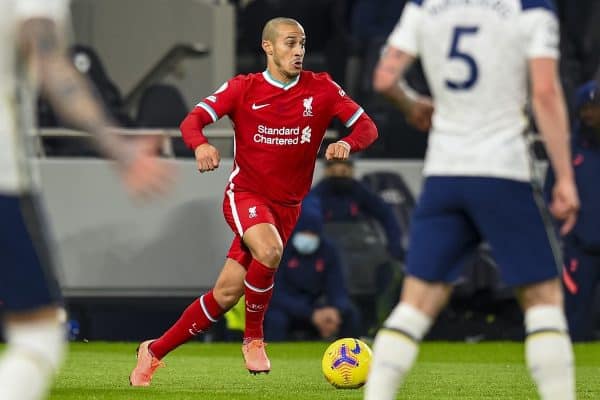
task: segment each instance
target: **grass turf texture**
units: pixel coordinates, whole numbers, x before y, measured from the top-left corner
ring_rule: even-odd
[[[159,369],[150,388],[131,388],[128,383],[128,375],[135,362],[135,343],[75,343],[70,345],[70,354],[52,391],[50,399],[55,400],[171,399],[182,400],[193,399],[268,400],[307,399],[362,399],[363,390],[338,390],[329,385],[321,375],[320,362],[327,343],[300,343],[270,344],[268,350],[274,370],[268,375],[251,376],[244,368],[239,344],[186,344],[165,358],[167,368]],[[536,399],[536,392],[524,366],[522,344],[501,342],[472,344],[432,342],[423,344],[417,365],[408,377],[398,398],[407,399]],[[600,399],[600,343],[576,345],[578,399]]]

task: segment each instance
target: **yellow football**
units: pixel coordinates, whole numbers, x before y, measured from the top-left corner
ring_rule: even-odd
[[[345,389],[349,389],[358,388],[364,385],[367,379],[372,356],[371,350],[367,344],[360,340],[352,338],[343,338],[332,343],[326,350],[322,359],[322,370],[326,380],[336,388]]]

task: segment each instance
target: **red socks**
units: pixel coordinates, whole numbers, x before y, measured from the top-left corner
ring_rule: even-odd
[[[157,359],[161,359],[170,352],[180,345],[188,341],[193,337],[211,327],[224,312],[214,298],[212,290],[197,299],[185,309],[181,316],[161,337],[150,344],[149,349]],[[244,339],[264,338],[263,327],[264,316],[271,298],[274,284],[274,276],[276,269],[269,268],[256,260],[252,259],[245,278],[246,323]]]
[[[258,338],[262,339],[264,337],[263,328],[263,324],[264,316],[271,298],[274,284],[274,276],[276,269],[267,267],[253,258],[247,272],[244,283],[245,285],[245,292],[246,310],[245,315],[246,319],[245,324],[244,340]]]
[[[222,315],[223,311],[214,298],[212,291],[210,291],[194,301],[184,311],[178,321],[170,328],[158,339],[151,343],[149,347],[154,356],[160,359],[180,345],[186,342],[198,334],[208,329]]]

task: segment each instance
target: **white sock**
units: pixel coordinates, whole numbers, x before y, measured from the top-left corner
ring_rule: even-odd
[[[65,330],[64,325],[56,321],[27,321],[29,322],[13,323],[5,327],[5,335],[8,343],[5,352],[0,360],[0,400],[37,400],[45,398],[51,379],[58,369],[64,352]]]
[[[385,322],[384,327],[378,333],[373,344],[373,359],[365,391],[365,400],[392,400],[396,398],[396,393],[404,377],[412,366],[418,353],[418,344],[429,329],[432,322],[431,318],[412,306],[401,302],[394,310]]]
[[[527,334],[525,348],[527,365],[542,400],[575,400],[574,369],[574,360],[571,342],[567,332],[567,325],[563,311],[557,306],[544,305],[531,307],[525,314],[525,326]]]

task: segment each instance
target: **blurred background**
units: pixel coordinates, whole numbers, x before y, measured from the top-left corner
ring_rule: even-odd
[[[237,73],[261,72],[266,66],[259,39],[264,22],[277,15],[298,18],[308,35],[304,69],[328,72],[367,112],[379,127],[380,139],[354,162],[354,178],[389,204],[402,232],[398,241],[406,249],[410,214],[419,191],[427,134],[409,127],[402,116],[371,90],[371,76],[382,45],[401,14],[404,0],[239,0],[235,1],[185,0],[72,0],[72,39],[70,54],[75,67],[93,81],[110,114],[133,136],[139,128],[154,128],[164,141],[163,155],[179,166],[179,180],[175,190],[164,199],[145,205],[133,204],[119,188],[119,182],[109,162],[100,158],[84,134],[74,131],[58,120],[45,100],[40,97],[38,156],[45,202],[61,268],[58,274],[65,293],[73,340],[137,340],[158,335],[177,318],[182,308],[214,283],[233,235],[221,214],[222,193],[232,164],[233,132],[226,118],[206,129],[207,138],[220,150],[224,160],[216,172],[198,175],[192,153],[180,140],[177,126],[195,104]],[[485,244],[468,264],[451,302],[429,337],[473,341],[488,339],[521,339],[521,316],[512,294],[500,280]],[[384,226],[365,212],[342,229],[355,234],[340,240],[339,226],[331,225],[329,230],[338,240],[346,272],[342,277],[361,311],[363,335],[371,335],[387,303],[394,304],[398,294],[391,288],[382,300],[377,266],[387,263],[401,280],[403,255],[390,253]],[[600,3],[596,0],[556,1],[561,25],[561,76],[572,116],[578,115],[574,92],[581,84],[600,76]],[[417,63],[409,73],[408,82],[415,91],[428,94],[427,84]],[[225,321],[198,340],[219,340],[229,338]],[[342,124],[331,125],[326,141],[332,141],[345,134]],[[593,329],[597,332],[600,300],[597,294],[593,301]],[[322,179],[325,166],[317,165],[315,184]],[[351,256],[357,247],[374,258]],[[537,154],[543,172],[544,154],[538,143]]]

